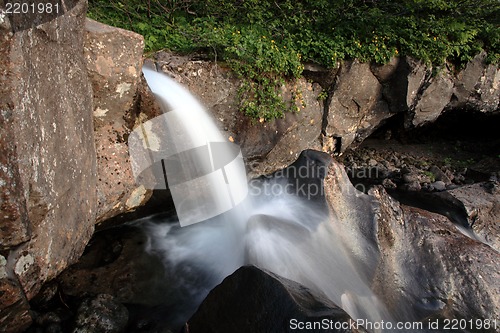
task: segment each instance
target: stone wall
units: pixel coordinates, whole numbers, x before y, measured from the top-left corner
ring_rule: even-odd
[[[0,332],[20,332],[30,323],[27,301],[37,293],[44,281],[51,279],[80,257],[93,232],[96,212],[96,159],[92,119],[92,93],[83,56],[84,26],[87,1],[79,1],[63,15],[33,28],[12,32],[9,19],[4,17],[1,24],[0,58],[1,64],[0,85],[0,204],[2,212],[0,219],[0,306]]]

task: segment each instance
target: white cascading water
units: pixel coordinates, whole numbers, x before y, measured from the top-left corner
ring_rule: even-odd
[[[153,224],[149,226],[149,251],[161,254],[167,267],[182,273],[177,275],[178,283],[191,290],[193,301],[199,304],[210,290],[241,266],[251,264],[300,283],[314,290],[321,291],[336,304],[340,306],[354,319],[366,319],[372,322],[390,321],[391,317],[370,289],[369,284],[350,259],[351,249],[345,247],[338,234],[340,226],[326,212],[319,210],[307,200],[288,193],[276,191],[275,185],[272,195],[265,194],[263,188],[253,188],[248,197],[233,209],[203,222],[182,227],[175,223]],[[148,83],[157,96],[161,90],[161,97],[172,107],[181,107],[186,113],[181,121],[189,136],[197,136],[199,127],[219,141],[222,137],[216,125],[196,99],[176,82],[164,75],[151,74],[151,70],[144,69],[144,73]],[[210,195],[217,196],[219,191],[225,191],[226,183],[211,188]],[[201,281],[188,278],[190,274],[204,277]],[[237,182],[246,182],[246,178],[237,180]],[[364,241],[360,234],[359,242]]]

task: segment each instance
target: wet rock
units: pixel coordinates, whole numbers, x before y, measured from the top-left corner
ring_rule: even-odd
[[[97,218],[97,223],[119,214],[132,210],[145,203],[152,193],[143,187],[137,186],[131,169],[127,144],[127,138],[134,125],[137,115],[135,111],[137,90],[141,81],[142,57],[144,41],[142,36],[133,32],[113,27],[88,19],[86,20],[85,56],[88,74],[92,84],[93,90],[95,144],[97,153],[98,180],[97,193],[98,197]]]
[[[102,294],[83,300],[77,312],[75,323],[74,333],[119,333],[124,332],[128,321],[128,311],[126,307],[117,301],[110,295]]]
[[[2,208],[0,245],[8,263],[1,268],[5,273],[0,283],[3,292],[0,301],[0,331],[9,332],[22,330],[30,320],[27,310],[27,301],[35,295],[45,281],[54,277],[80,256],[93,231],[95,218],[96,157],[94,147],[92,116],[92,91],[87,75],[83,56],[84,24],[87,1],[69,1],[67,5],[67,12],[52,20],[25,30],[8,31],[8,18],[4,17],[4,23],[1,27],[0,56],[1,61],[0,82],[0,122],[2,128],[0,138],[0,204]],[[21,15],[21,20],[30,18]]]
[[[391,210],[391,217],[378,220],[379,230],[390,230],[390,243],[384,245],[380,252],[384,253],[378,276],[375,283],[381,295],[388,300],[389,307],[396,313],[414,314],[418,317],[461,318],[489,318],[499,310],[499,287],[495,282],[499,277],[498,253],[483,244],[468,238],[458,231],[446,217],[417,209],[403,206],[401,210]],[[386,205],[383,198],[382,205]]]
[[[375,231],[373,221],[373,212],[372,199],[366,194],[357,190],[350,181],[345,169],[339,162],[334,162],[329,165],[328,174],[324,182],[324,189],[327,203],[332,221],[334,221],[342,226],[342,231],[339,236],[346,247],[352,249],[353,255],[358,267],[362,267],[363,274],[370,278],[375,270],[376,266],[376,262],[365,259],[379,256],[378,251],[375,247]],[[359,242],[360,237],[365,241]]]
[[[331,103],[328,108],[327,121],[325,132],[328,137],[341,137],[341,143],[340,151],[344,151],[348,147],[355,141],[360,142],[371,134],[379,125],[381,121],[391,116],[388,105],[382,98],[382,86],[377,79],[371,72],[369,64],[359,62],[355,61],[343,63],[337,76],[337,82],[331,98]]]
[[[184,332],[196,333],[201,332],[205,333],[216,332],[293,332],[297,330],[294,326],[293,318],[299,322],[319,322],[324,321],[332,324],[332,329],[310,329],[309,332],[361,332],[365,330],[335,329],[335,323],[348,323],[352,320],[345,312],[330,301],[324,295],[316,293],[297,283],[251,266],[247,266],[239,269],[227,278],[218,286],[212,290],[200,306],[198,310],[185,325]]]

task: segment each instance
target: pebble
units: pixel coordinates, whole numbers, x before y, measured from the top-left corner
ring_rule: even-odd
[[[436,181],[431,184],[437,192],[438,191],[442,191],[446,190],[446,183],[440,180],[438,181]]]

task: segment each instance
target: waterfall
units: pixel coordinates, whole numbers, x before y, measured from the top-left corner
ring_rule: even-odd
[[[180,183],[178,177],[186,184],[185,180],[217,170],[226,169],[226,177],[215,177],[207,184],[187,184],[197,192],[204,188],[203,193],[192,193],[174,201],[177,212],[184,215],[179,217],[188,221],[183,228],[176,223],[152,223],[148,225],[149,242],[147,250],[161,255],[167,269],[174,271],[179,288],[185,290],[194,303],[193,310],[200,303],[210,290],[241,266],[251,264],[300,283],[314,290],[322,292],[336,304],[340,306],[354,319],[367,319],[373,322],[390,321],[391,317],[369,287],[370,283],[351,258],[352,249],[344,247],[340,235],[342,231],[325,209],[320,209],[306,197],[298,195],[291,190],[287,179],[277,177],[253,183],[249,191],[245,173],[235,166],[232,173],[226,165],[212,166],[213,162],[200,160],[211,155],[198,154],[178,159],[174,163],[165,163],[165,171],[170,189]],[[176,145],[175,152],[164,153],[172,147],[157,149],[168,156],[213,142],[224,143],[224,139],[214,122],[196,99],[176,82],[165,75],[147,69],[143,69],[146,79],[167,114],[176,114],[160,120],[162,125],[152,124],[150,128],[156,127],[162,131],[165,138]],[[194,164],[208,163],[202,167],[208,170],[188,172],[188,177],[177,170],[192,170]],[[142,155],[150,166],[162,158]],[[229,192],[234,199],[230,206],[224,205],[228,199],[220,194]],[[231,150],[227,155],[235,158],[236,164],[241,162],[240,155]],[[221,205],[214,210],[205,208],[207,202],[211,205]],[[146,169],[144,165],[138,168],[138,175]],[[232,163],[230,158],[222,158],[223,162]],[[363,239],[360,234],[358,241],[361,245]],[[141,132],[135,138],[140,142]],[[201,214],[195,214],[199,207]],[[155,138],[160,135],[157,130]]]

